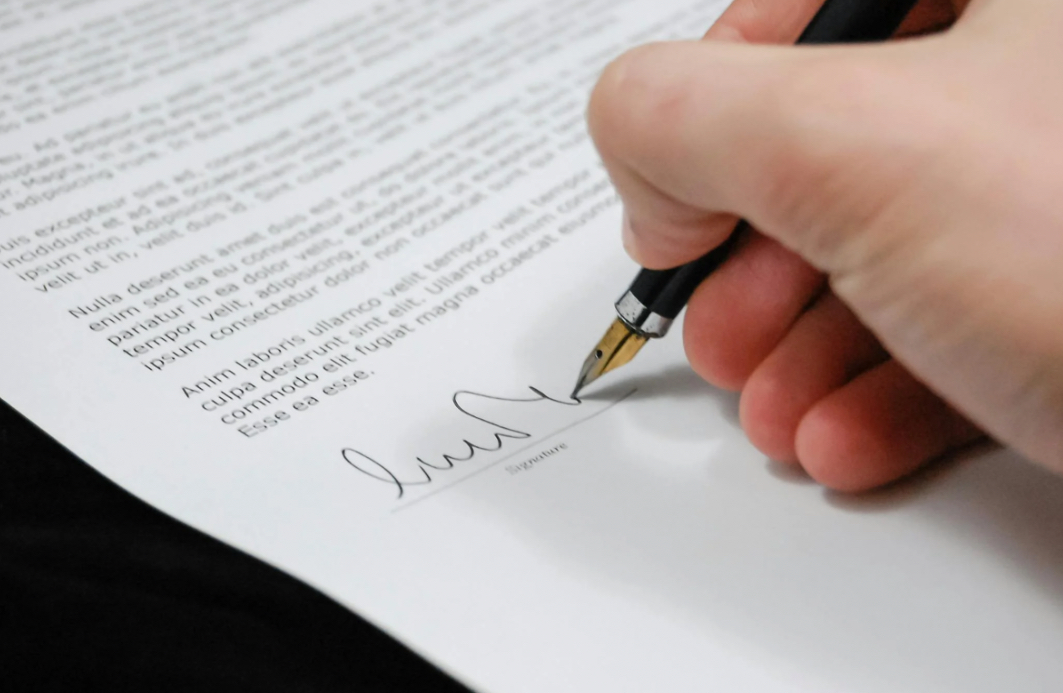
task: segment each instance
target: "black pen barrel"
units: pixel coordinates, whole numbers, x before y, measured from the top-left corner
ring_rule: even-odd
[[[718,268],[727,258],[736,242],[742,228],[737,228],[721,245],[698,259],[680,267],[667,270],[654,270],[642,269],[628,290],[630,294],[634,295],[651,313],[670,320],[675,319],[682,310],[698,285]]]
[[[828,0],[808,25],[796,43],[805,44],[855,43],[884,41],[893,35],[919,0]]]

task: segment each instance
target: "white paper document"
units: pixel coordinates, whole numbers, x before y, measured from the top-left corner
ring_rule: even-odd
[[[590,90],[607,61],[640,42],[700,36],[725,7],[715,0],[233,0],[0,2],[0,396],[105,475],[170,515],[290,572],[367,618],[477,691],[739,691],[974,692],[1063,691],[1063,483],[1006,453],[985,454],[869,499],[839,498],[769,463],[744,440],[734,398],[704,384],[686,368],[679,335],[649,345],[635,363],[595,384],[580,402],[568,396],[583,358],[612,319],[611,304],[635,272],[618,243],[620,204],[586,134],[585,109]]]

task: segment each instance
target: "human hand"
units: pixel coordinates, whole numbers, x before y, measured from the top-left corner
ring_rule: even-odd
[[[743,216],[761,231],[745,237],[728,262],[702,285],[688,304],[684,338],[694,370],[718,386],[741,391],[741,421],[753,443],[773,459],[799,463],[820,483],[852,492],[887,483],[986,433],[1057,471],[1063,471],[1063,179],[1063,3],[1053,0],[926,1],[904,27],[909,34],[953,26],[935,35],[871,46],[787,47],[739,44],[793,42],[823,0],[737,0],[704,41],[653,45],[634,50],[609,66],[596,88],[589,111],[591,132],[626,207],[625,244],[634,259],[651,269],[678,266],[712,249]]]

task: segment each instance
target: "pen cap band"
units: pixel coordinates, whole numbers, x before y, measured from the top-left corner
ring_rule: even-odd
[[[619,318],[630,328],[643,337],[657,338],[665,337],[675,319],[662,316],[649,310],[636,296],[629,291],[623,295],[615,305]]]

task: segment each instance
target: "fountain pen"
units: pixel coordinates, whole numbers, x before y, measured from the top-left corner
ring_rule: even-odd
[[[631,285],[615,305],[618,317],[584,362],[572,395],[575,400],[581,391],[604,374],[630,362],[649,340],[664,337],[698,285],[724,262],[748,224],[742,220],[724,243],[700,258],[683,266],[667,270],[641,270]],[[856,43],[886,40],[892,36],[910,12],[917,0],[827,0],[798,39],[797,44]]]

